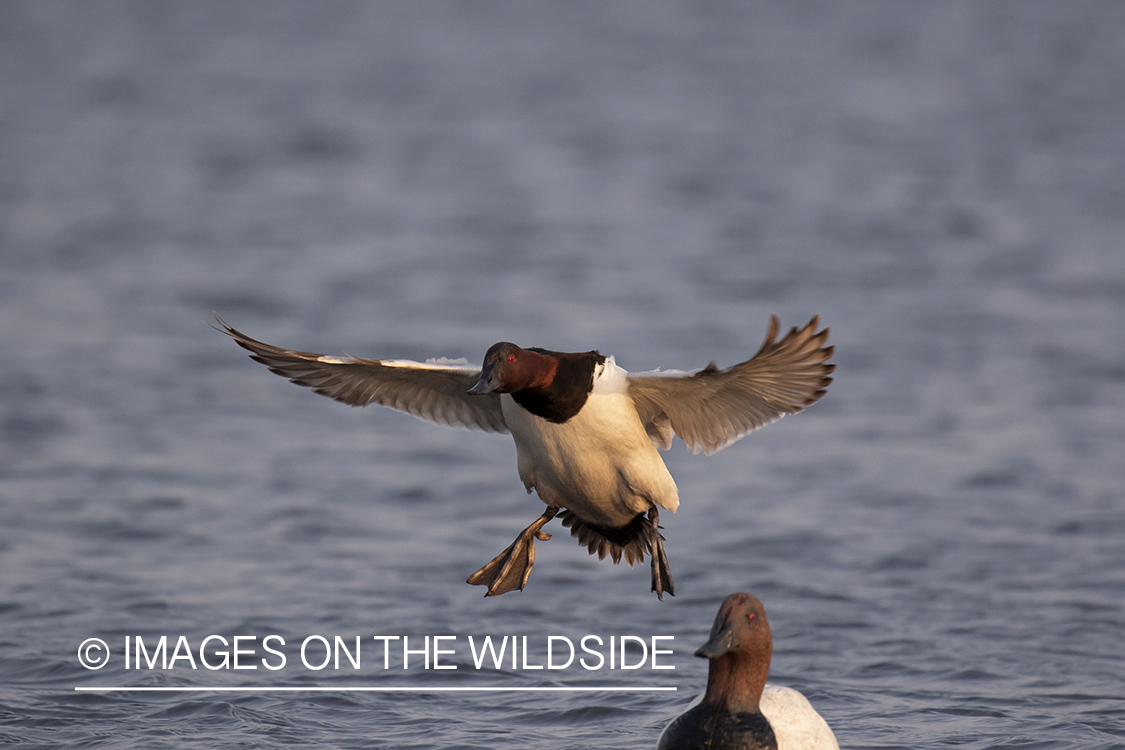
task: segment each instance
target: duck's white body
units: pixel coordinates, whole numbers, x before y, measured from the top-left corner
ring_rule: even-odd
[[[805,696],[795,689],[767,683],[764,687],[759,703],[759,711],[769,724],[777,744],[778,750],[839,750],[835,736],[825,720],[812,706]],[[683,746],[682,737],[674,737],[678,728],[674,724],[667,726],[658,743],[658,750],[686,750]],[[732,750],[745,747],[746,743],[727,737],[712,737],[714,750]],[[703,695],[693,708],[703,703]]]
[[[501,394],[501,405],[505,421],[516,444],[519,475],[529,493],[534,489],[545,504],[567,508],[588,523],[606,527],[621,527],[655,504],[674,513],[679,505],[677,487],[641,422],[628,390],[627,373],[610,357],[595,370],[592,391],[578,414],[563,424],[554,423],[530,413],[515,402],[511,395]]]
[[[760,712],[765,716],[774,732],[780,750],[838,750],[839,746],[829,725],[800,692],[791,688],[766,683],[759,705]]]

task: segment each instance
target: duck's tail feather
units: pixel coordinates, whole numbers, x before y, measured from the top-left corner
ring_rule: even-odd
[[[623,558],[631,566],[638,562],[643,562],[646,554],[651,554],[652,522],[644,513],[638,514],[630,523],[623,527],[608,527],[589,524],[578,518],[574,513],[564,509],[558,514],[563,526],[570,528],[572,536],[588,549],[589,554],[597,554],[600,560],[609,555],[615,564],[619,564]]]

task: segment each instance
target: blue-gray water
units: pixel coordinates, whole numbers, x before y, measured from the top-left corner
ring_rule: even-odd
[[[0,3],[0,744],[116,748],[313,747],[646,748],[703,687],[706,663],[692,657],[725,594],[748,589],[765,602],[775,634],[774,680],[804,690],[849,748],[1107,748],[1125,746],[1125,5],[1107,3],[599,3],[77,3]],[[208,325],[212,309],[249,334],[287,347],[388,357],[464,356],[475,362],[495,340],[613,354],[627,370],[733,364],[756,350],[772,312],[788,327],[821,313],[837,347],[838,376],[824,401],[711,457],[689,455],[678,441],[667,459],[681,489],[682,511],[663,518],[679,595],[661,605],[648,590],[648,572],[596,562],[553,522],[527,591],[487,600],[462,581],[543,509],[518,483],[510,438],[438,428],[383,409],[351,410],[273,377]],[[474,670],[461,655],[458,670],[305,670],[291,660],[282,671],[125,670],[119,652],[125,636],[204,636],[411,635],[499,636],[674,635],[673,671]],[[75,686],[119,685],[678,686],[676,693],[75,693]],[[98,636],[118,652],[108,668],[87,672],[76,660],[80,642]]]

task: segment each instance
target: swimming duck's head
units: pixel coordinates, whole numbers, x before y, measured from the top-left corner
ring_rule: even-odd
[[[762,603],[755,597],[746,593],[735,593],[726,598],[720,608],[712,627],[708,641],[695,652],[696,656],[715,660],[727,655],[758,660],[763,658],[767,664],[772,654],[772,640],[769,626]]]

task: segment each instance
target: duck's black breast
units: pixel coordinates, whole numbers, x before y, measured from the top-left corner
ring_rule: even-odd
[[[511,394],[515,402],[530,413],[555,423],[565,423],[582,409],[593,387],[593,378],[596,367],[604,363],[606,358],[596,351],[577,353],[563,353],[534,348],[528,350],[557,359],[557,367],[551,384],[545,388],[520,390]]]
[[[706,704],[700,704],[675,719],[662,734],[657,750],[778,750],[777,742],[771,726],[761,713],[732,713],[726,710],[718,710]]]

